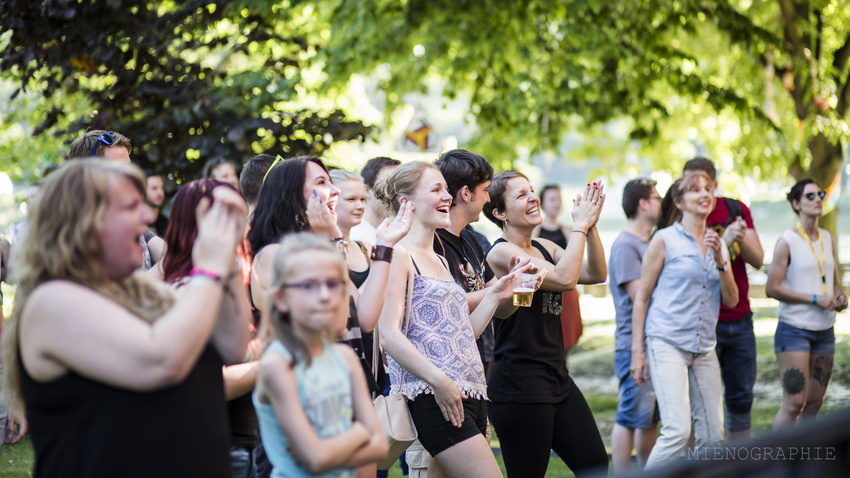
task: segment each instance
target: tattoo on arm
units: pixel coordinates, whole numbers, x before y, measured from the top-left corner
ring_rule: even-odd
[[[805,377],[799,369],[795,368],[789,368],[783,376],[782,383],[784,390],[790,395],[795,395],[801,393],[805,388]]]
[[[830,382],[834,364],[834,355],[816,355],[811,373],[812,379],[817,381],[822,387],[826,388]]]

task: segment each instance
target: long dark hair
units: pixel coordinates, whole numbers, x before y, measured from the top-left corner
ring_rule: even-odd
[[[209,178],[191,181],[180,188],[173,201],[170,220],[164,238],[167,247],[165,256],[163,260],[164,281],[170,282],[188,275],[193,265],[192,260],[192,250],[198,231],[198,226],[196,218],[196,209],[203,197],[213,201],[213,190],[218,187],[225,187],[237,192],[233,185],[217,180]]]
[[[307,205],[303,195],[307,163],[312,162],[318,165],[327,172],[327,169],[321,159],[314,156],[298,156],[281,162],[269,170],[260,192],[251,222],[251,226],[248,237],[254,257],[264,246],[280,241],[285,234],[311,230],[306,215]]]

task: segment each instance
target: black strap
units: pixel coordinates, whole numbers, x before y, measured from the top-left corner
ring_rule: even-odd
[[[417,275],[421,275],[421,273],[418,267],[415,262],[415,259],[414,261],[411,254],[411,261],[416,271],[416,272]]]

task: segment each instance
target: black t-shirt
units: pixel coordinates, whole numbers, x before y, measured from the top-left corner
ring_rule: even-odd
[[[507,319],[494,319],[495,335],[495,358],[488,383],[488,394],[491,401],[507,403],[558,403],[568,398],[570,381],[567,369],[561,321],[562,292],[539,290],[534,293],[531,307],[521,307]],[[548,262],[555,263],[547,250],[534,240],[533,244]],[[499,238],[494,245],[505,241]]]
[[[473,292],[482,289],[486,283],[496,276],[485,260],[485,255],[477,240],[469,230],[463,229],[460,236],[456,236],[445,229],[438,229],[434,244],[434,251],[446,258],[449,265],[449,269],[455,281],[463,286],[466,292]]]
[[[445,257],[454,280],[464,288],[467,293],[481,290],[488,281],[496,276],[485,259],[486,257],[480,245],[472,232],[466,229],[461,230],[461,236],[456,236],[445,229],[438,229],[434,242],[434,251]],[[483,333],[476,341],[480,357],[485,361]]]

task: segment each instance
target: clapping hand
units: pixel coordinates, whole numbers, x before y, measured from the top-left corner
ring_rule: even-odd
[[[604,184],[600,181],[594,181],[587,185],[584,195],[578,194],[574,200],[574,206],[571,212],[574,222],[574,228],[586,232],[598,222],[605,199],[604,188]]]

